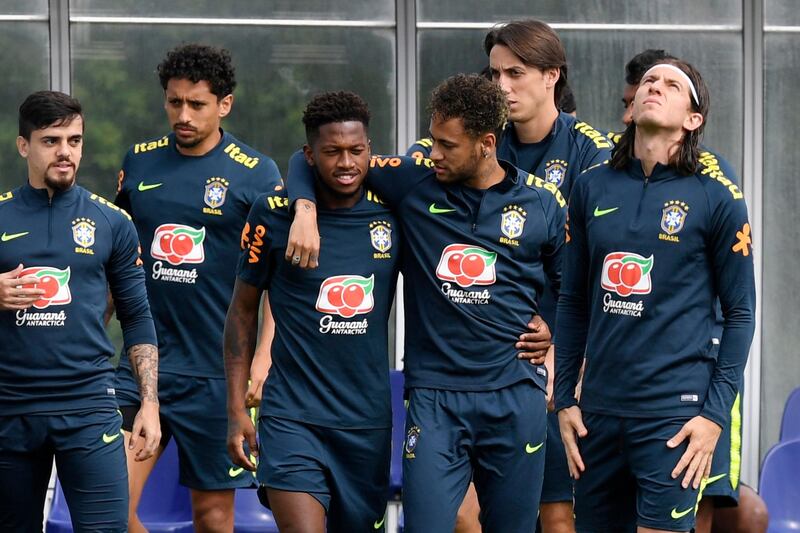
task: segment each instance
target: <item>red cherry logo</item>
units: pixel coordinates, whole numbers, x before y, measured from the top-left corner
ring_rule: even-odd
[[[57,279],[51,276],[47,275],[42,277],[35,286],[45,291],[43,295],[42,294],[42,299],[50,299],[54,297],[58,292],[59,286]]]
[[[167,254],[171,254],[173,252],[171,244],[174,236],[170,233],[166,233],[161,236],[159,241],[159,245],[162,251]]]
[[[621,282],[621,278],[620,274],[622,269],[622,263],[619,261],[613,261],[609,266],[607,272],[608,277],[610,281],[613,285],[619,285]]]
[[[342,316],[346,318],[350,318],[356,314],[356,309],[350,308],[346,306],[343,306],[336,311]]]
[[[621,295],[623,296],[627,296],[632,293],[632,289],[621,284],[616,287],[616,291]]]
[[[338,309],[344,305],[343,299],[343,295],[344,287],[340,284],[336,284],[329,289],[328,295],[328,299],[330,303],[333,307]]]
[[[346,306],[353,309],[357,309],[363,302],[365,295],[364,289],[359,284],[351,284],[344,290],[343,301]]]
[[[172,251],[178,256],[183,257],[187,255],[192,251],[194,244],[192,240],[188,235],[184,234],[175,235],[171,242]]]
[[[464,255],[458,252],[451,254],[448,260],[447,264],[449,272],[457,276],[462,274],[461,265]]]
[[[462,273],[469,278],[476,279],[483,273],[485,267],[485,263],[482,257],[477,254],[468,254],[463,257],[460,265]]]
[[[620,278],[623,286],[632,288],[642,279],[642,271],[640,266],[635,263],[626,263],[621,270]]]

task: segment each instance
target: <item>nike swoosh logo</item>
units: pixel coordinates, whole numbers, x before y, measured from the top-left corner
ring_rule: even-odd
[[[24,236],[29,234],[29,232],[25,231],[27,232],[23,232],[14,234],[8,234],[4,232],[0,237],[0,241],[5,242]]]
[[[143,181],[138,184],[138,189],[141,193],[142,192],[160,187],[163,183],[158,183],[147,185],[143,182]]]
[[[109,434],[104,433],[102,437],[103,442],[107,444],[111,443],[118,439],[120,437],[121,433],[116,433],[112,435],[107,435]]]
[[[615,207],[606,209],[600,209],[596,206],[594,210],[594,216],[596,217],[600,217],[613,212],[619,209],[619,207]]]
[[[679,512],[678,513],[677,508],[673,508],[671,512],[671,517],[676,520],[677,520],[685,516],[689,513],[693,511],[695,508],[694,506],[689,508],[684,511]]]
[[[431,214],[441,214],[453,212],[456,210],[454,209],[440,208],[436,207],[435,203],[430,204],[430,205],[428,209]]]
[[[236,477],[241,474],[244,470],[245,469],[240,467],[240,468],[230,467],[228,473],[231,478]]]
[[[709,485],[727,476],[726,472],[712,477],[709,477],[706,481],[706,485]]]
[[[373,524],[373,528],[376,530],[380,529],[383,525],[385,521],[385,517],[381,519],[380,522],[376,521]]]
[[[525,449],[526,453],[531,454],[532,454],[536,452],[543,446],[544,442],[542,442],[535,446],[533,446],[529,443],[527,443]]]

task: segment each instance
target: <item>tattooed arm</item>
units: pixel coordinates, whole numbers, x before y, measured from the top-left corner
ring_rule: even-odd
[[[127,353],[131,366],[132,371],[138,384],[140,399],[140,408],[134,420],[129,443],[129,448],[134,449],[139,437],[143,437],[145,441],[144,446],[136,453],[135,461],[145,461],[152,456],[160,442],[161,434],[159,415],[159,406],[157,385],[158,379],[158,350],[156,346],[151,344],[138,344],[130,347]]]
[[[227,442],[228,452],[233,462],[238,465],[252,471],[256,468],[244,452],[242,444],[246,441],[252,455],[257,456],[258,450],[253,422],[249,419],[245,406],[245,399],[250,368],[255,350],[258,327],[258,311],[262,290],[237,278],[235,283],[233,295],[226,318],[223,340],[224,362],[227,386],[228,432]]]

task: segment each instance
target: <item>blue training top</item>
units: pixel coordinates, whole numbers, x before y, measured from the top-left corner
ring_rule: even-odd
[[[750,230],[744,198],[737,186],[723,175],[709,168],[709,159],[695,175],[685,176],[659,163],[648,178],[635,158],[622,172],[602,164],[579,177],[572,191],[561,297],[558,304],[555,398],[558,410],[575,404],[574,391],[584,352],[586,363],[580,406],[585,411],[620,416],[703,416],[722,426],[726,424],[745,365],[754,329],[755,290]],[[725,323],[717,359],[711,345],[717,296],[721,303]]]
[[[138,344],[158,344],[148,304],[137,235],[129,216],[113,204],[77,185],[49,197],[46,189],[34,189],[28,183],[0,196],[0,223],[3,232],[0,247],[0,272],[12,271],[21,262],[25,267],[22,274],[39,277],[36,287],[46,290],[44,296],[24,311],[0,311],[0,411],[4,415],[65,413],[90,409],[117,408],[114,385],[114,370],[109,360],[115,351],[105,332],[104,321],[109,286],[117,305],[117,315],[122,325],[125,349]]]
[[[261,409],[262,414],[334,428],[387,428],[391,426],[388,344],[388,319],[396,285],[400,236],[398,225],[386,206],[368,190],[351,209],[319,210],[319,228],[324,245],[320,251],[319,268],[304,271],[286,262],[284,257],[292,218],[287,211],[288,199],[281,193],[261,196],[251,210],[243,236],[238,276],[244,282],[268,291],[276,328],[272,349],[272,364],[265,385]]]
[[[136,144],[126,154],[120,174],[120,185],[115,203],[130,213],[141,238],[149,298],[158,334],[160,355],[159,372],[210,378],[224,378],[222,339],[225,317],[232,293],[241,232],[251,206],[260,194],[274,190],[282,182],[275,162],[224,132],[220,143],[203,156],[186,156],[177,151],[173,133],[160,139]],[[119,364],[130,365],[124,356]]]

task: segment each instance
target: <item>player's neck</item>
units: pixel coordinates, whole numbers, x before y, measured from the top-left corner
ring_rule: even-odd
[[[189,147],[184,147],[176,144],[176,147],[179,153],[183,155],[196,157],[205,155],[216,147],[220,143],[222,136],[222,130],[218,127],[214,132],[204,139],[199,144]]]
[[[671,157],[679,148],[683,137],[683,130],[674,131],[661,129],[646,129],[637,127],[635,134],[634,145],[634,156],[641,161],[643,171],[646,176],[650,176],[656,164],[668,165]]]
[[[521,143],[529,144],[541,142],[552,130],[553,126],[559,115],[559,112],[554,103],[550,102],[545,106],[532,118],[524,122],[514,122],[514,128],[518,138]]]
[[[350,209],[356,205],[363,195],[364,191],[363,184],[353,195],[341,195],[337,194],[328,187],[323,186],[318,179],[315,186],[315,190],[317,202],[320,209],[330,210],[343,209]]]
[[[466,186],[477,189],[487,189],[500,182],[505,178],[505,171],[499,163],[495,156],[482,159],[478,166],[478,170],[476,176],[464,182]]]

